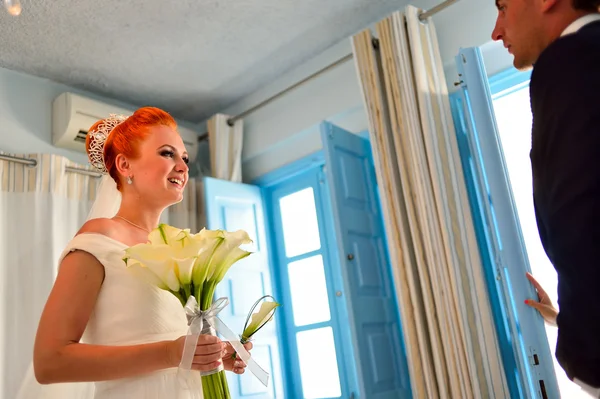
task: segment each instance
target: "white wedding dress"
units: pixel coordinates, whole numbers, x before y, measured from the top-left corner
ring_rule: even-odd
[[[187,319],[181,303],[170,293],[150,285],[135,274],[135,268],[126,268],[123,258],[126,245],[104,235],[92,233],[85,233],[77,236],[68,244],[60,258],[61,261],[70,251],[81,250],[94,255],[105,267],[105,277],[94,309],[81,341],[88,344],[115,346],[132,345],[175,339],[187,333]],[[200,397],[198,392],[192,392],[181,388],[177,378],[177,368],[171,368],[136,377],[102,382],[40,385],[35,381],[31,381],[33,373],[30,369],[29,381],[24,384],[19,395],[20,399],[188,399]]]

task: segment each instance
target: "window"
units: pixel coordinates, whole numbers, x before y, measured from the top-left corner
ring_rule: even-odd
[[[340,351],[341,341],[341,331],[335,305],[332,281],[333,270],[329,251],[328,238],[332,232],[323,217],[326,192],[323,188],[323,173],[321,166],[315,166],[268,188],[269,216],[271,221],[274,262],[283,305],[287,311],[279,313],[285,317],[284,340],[290,361],[287,385],[292,397],[309,399],[340,398],[343,392],[344,376],[339,372],[343,367]]]
[[[320,249],[320,240],[314,195],[314,191],[311,186],[287,195],[279,199],[279,205],[286,257],[290,258]]]
[[[273,274],[282,308],[278,318],[280,347],[285,357],[286,397],[324,399],[362,397],[387,397],[402,398],[411,396],[408,369],[388,257],[382,218],[378,201],[376,177],[368,138],[362,137],[324,121],[320,126],[323,143],[323,149],[268,173],[256,181],[262,188],[268,222]]]

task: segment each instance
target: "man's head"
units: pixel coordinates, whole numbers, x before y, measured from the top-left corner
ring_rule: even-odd
[[[498,41],[503,41],[504,45],[514,57],[514,66],[518,69],[525,69],[531,67],[536,61],[543,50],[561,35],[568,25],[580,17],[590,13],[598,12],[600,5],[600,0],[496,0],[498,15],[491,39]]]

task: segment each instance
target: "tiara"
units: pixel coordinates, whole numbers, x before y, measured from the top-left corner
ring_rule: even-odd
[[[107,138],[114,128],[127,119],[125,115],[110,114],[110,116],[102,121],[95,130],[89,132],[93,140],[91,141],[88,153],[88,157],[91,165],[101,173],[108,173],[104,160],[104,146]]]

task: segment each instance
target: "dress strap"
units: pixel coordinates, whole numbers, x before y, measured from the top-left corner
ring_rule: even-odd
[[[66,246],[59,258],[58,263],[59,265],[69,253],[78,250],[88,252],[104,265],[108,263],[108,255],[116,250],[120,250],[124,251],[128,246],[123,243],[105,235],[97,233],[82,233],[75,236]]]

